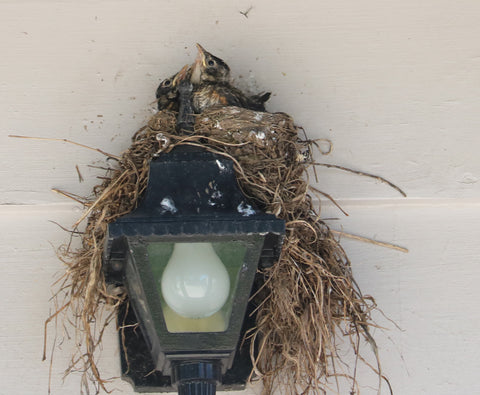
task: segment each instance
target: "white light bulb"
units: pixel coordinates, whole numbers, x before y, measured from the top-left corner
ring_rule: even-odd
[[[162,276],[161,283],[162,295],[168,306],[179,315],[189,318],[202,318],[210,316],[219,311],[227,300],[230,290],[230,280],[227,270],[213,249],[211,243],[175,243],[173,252]]]

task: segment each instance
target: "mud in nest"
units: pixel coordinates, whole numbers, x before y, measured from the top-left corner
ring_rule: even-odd
[[[262,272],[264,284],[253,300],[256,304],[256,328],[249,333],[253,366],[252,379],[262,379],[265,394],[281,388],[282,393],[325,393],[338,387],[338,380],[347,378],[351,393],[359,393],[355,374],[338,369],[343,363],[337,351],[337,341],[340,337],[348,339],[354,360],[367,362],[359,354],[360,340],[364,339],[370,344],[377,359],[376,366],[369,365],[382,381],[382,376],[375,343],[369,332],[372,310],[376,307],[373,298],[363,296],[353,278],[350,263],[343,249],[312,204],[312,195],[318,194],[329,196],[309,186],[308,173],[313,164],[312,151],[316,150],[316,142],[307,139],[287,114],[256,112],[235,107],[209,109],[197,117],[193,135],[180,136],[175,132],[176,113],[160,111],[133,136],[131,147],[120,156],[109,155],[115,164],[107,173],[102,184],[94,188],[94,196],[88,199],[74,198],[82,202],[86,209],[72,233],[81,236],[82,246],[75,250],[66,244],[59,254],[68,268],[58,287],[59,293],[64,292],[64,303],[58,306],[47,323],[62,313],[71,312],[71,324],[76,328],[78,349],[72,360],[69,371],[83,371],[85,387],[92,384],[107,390],[96,363],[96,351],[101,342],[104,329],[116,315],[116,309],[126,298],[123,288],[109,288],[105,283],[102,271],[102,256],[107,224],[133,210],[147,185],[150,160],[180,145],[196,145],[233,160],[239,183],[244,193],[266,211],[286,221],[286,236],[279,262]],[[83,221],[87,224],[83,232],[78,232]]]

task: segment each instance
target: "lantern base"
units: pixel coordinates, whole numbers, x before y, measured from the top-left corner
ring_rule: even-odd
[[[130,383],[136,392],[152,393],[153,392],[174,392],[178,390],[173,386],[171,377],[163,375],[162,372],[155,370],[155,366],[150,353],[145,342],[141,329],[136,325],[138,321],[132,308],[127,309],[127,304],[125,303],[119,308],[118,321],[118,326],[125,329],[119,332],[122,379]],[[216,387],[217,391],[243,390],[245,386],[252,369],[252,365],[249,353],[249,345],[246,340],[242,347],[237,347],[232,367],[222,376],[221,381]],[[240,339],[243,339],[246,330],[254,326],[254,317],[250,317],[250,305],[244,321]]]
[[[221,366],[219,361],[188,361],[186,362],[176,364],[174,370],[174,376],[178,391],[178,395],[215,395],[217,383],[221,382]]]

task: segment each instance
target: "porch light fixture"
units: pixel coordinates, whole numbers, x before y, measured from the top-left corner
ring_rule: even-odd
[[[265,267],[273,264],[278,257],[285,228],[285,222],[261,211],[243,195],[238,186],[231,160],[200,149],[182,146],[151,161],[148,188],[136,210],[109,224],[104,259],[104,269],[108,282],[127,287],[129,310],[125,305],[117,320],[124,330],[120,331],[122,360],[122,374],[139,392],[170,391],[177,389],[179,394],[214,394],[217,388],[221,390],[242,388],[251,369],[248,351],[238,351],[242,335],[252,324],[248,304],[258,267]]]

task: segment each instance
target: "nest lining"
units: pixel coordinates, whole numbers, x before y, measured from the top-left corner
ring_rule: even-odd
[[[266,395],[281,385],[283,393],[323,393],[338,386],[338,377],[350,379],[352,393],[358,393],[357,378],[339,369],[336,338],[346,335],[351,343],[352,354],[359,356],[358,344],[362,338],[371,344],[378,362],[375,343],[369,332],[372,311],[376,306],[373,298],[363,296],[353,278],[350,263],[342,247],[312,205],[311,189],[308,182],[308,170],[314,163],[311,153],[316,143],[299,137],[300,130],[288,114],[256,112],[236,107],[211,108],[197,117],[193,135],[179,136],[176,132],[176,113],[164,110],[154,115],[147,124],[133,136],[131,146],[116,161],[115,167],[108,170],[103,182],[94,188],[94,196],[81,200],[87,209],[74,228],[75,233],[83,219],[87,219],[86,229],[81,233],[82,246],[75,251],[67,244],[58,254],[68,268],[58,288],[65,293],[64,303],[49,320],[66,311],[73,312],[72,325],[76,328],[79,345],[68,371],[80,370],[84,374],[83,386],[88,387],[88,377],[97,390],[107,390],[106,384],[97,367],[95,355],[105,328],[115,316],[118,306],[126,300],[125,290],[107,288],[102,271],[102,255],[108,223],[132,211],[146,188],[150,161],[179,145],[197,145],[233,160],[239,183],[244,193],[266,211],[286,220],[286,236],[279,262],[263,272],[263,285],[253,301],[258,303],[256,310],[256,328],[249,333],[253,365],[252,379],[261,379]],[[378,363],[373,369],[381,380],[381,369]]]

